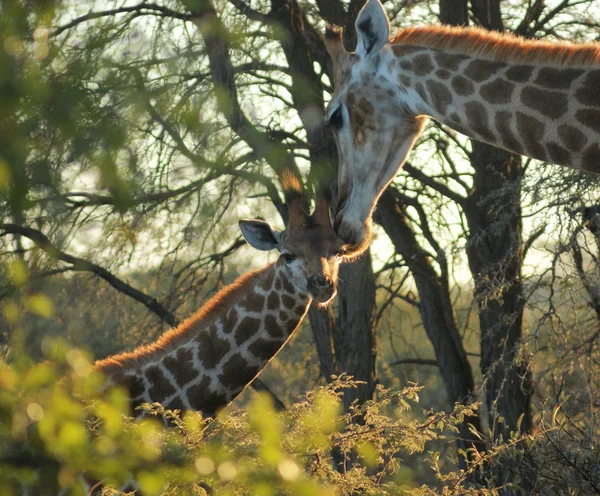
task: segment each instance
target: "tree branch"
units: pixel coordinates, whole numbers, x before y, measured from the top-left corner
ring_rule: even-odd
[[[409,358],[404,359],[400,359],[389,363],[390,366],[400,365],[407,364],[425,365],[432,366],[438,366],[438,361],[431,359],[423,359]]]
[[[190,13],[190,17],[198,28],[206,47],[212,79],[215,86],[218,108],[224,116],[232,130],[240,136],[252,149],[259,158],[266,160],[280,178],[288,170],[301,181],[301,175],[293,157],[284,145],[270,139],[254,126],[245,114],[240,106],[235,79],[235,73],[229,53],[229,47],[224,36],[225,28],[217,15],[212,0],[206,0],[195,10]]]
[[[45,252],[51,258],[71,264],[74,271],[88,271],[93,273],[103,279],[120,292],[133,298],[143,304],[150,310],[174,328],[179,322],[173,314],[154,298],[134,288],[118,278],[102,267],[87,260],[67,254],[58,248],[40,231],[33,228],[11,224],[6,224],[0,223],[0,229],[6,234],[12,234],[24,236],[34,242],[36,246]]]
[[[169,17],[187,21],[191,19],[191,15],[178,12],[161,5],[143,2],[129,7],[124,7],[96,12],[90,12],[75,19],[66,24],[55,29],[51,34],[52,37],[56,36],[67,30],[87,21],[104,17],[108,17],[120,14],[135,12],[146,13],[141,11],[147,11],[147,15],[158,15],[162,17]]]
[[[430,187],[461,206],[464,208],[465,204],[465,198],[453,191],[445,185],[439,183],[425,174],[420,170],[408,163],[405,163],[403,168],[409,175],[423,184]]]

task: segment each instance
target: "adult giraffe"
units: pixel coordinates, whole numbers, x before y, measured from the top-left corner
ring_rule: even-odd
[[[356,19],[357,49],[351,54],[343,48],[341,30],[327,29],[326,46],[334,62],[335,92],[328,106],[327,119],[335,134],[340,158],[338,181],[339,200],[335,222],[335,230],[350,245],[349,250],[355,254],[367,249],[371,234],[371,216],[378,199],[403,163],[429,117],[475,139],[533,158],[600,174],[600,45],[538,42],[474,28],[439,27],[410,28],[402,30],[389,40],[389,22],[379,0],[368,0]]]
[[[159,402],[167,409],[193,410],[202,412],[205,416],[213,417],[233,400],[272,359],[297,329],[312,301],[324,306],[335,297],[338,269],[342,259],[343,243],[333,231],[329,213],[329,201],[319,197],[313,215],[307,215],[302,208],[300,184],[292,180],[286,187],[289,216],[288,226],[284,232],[275,231],[266,222],[255,220],[240,221],[241,230],[248,243],[259,250],[278,249],[281,254],[277,261],[260,270],[246,274],[217,294],[194,315],[178,327],[167,332],[155,343],[96,362],[95,369],[107,375],[111,383],[124,387],[130,394],[132,414],[141,415],[134,408],[143,403]]]

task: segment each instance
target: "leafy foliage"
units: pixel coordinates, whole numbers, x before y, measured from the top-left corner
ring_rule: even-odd
[[[232,412],[207,425],[200,415],[192,412],[181,417],[178,412],[165,411],[160,405],[146,405],[144,420],[133,422],[128,417],[128,398],[120,389],[106,389],[103,378],[93,372],[86,354],[59,341],[47,345],[48,361],[35,364],[20,356],[11,364],[1,363],[0,427],[3,440],[0,452],[0,486],[7,495],[26,490],[41,494],[56,494],[61,490],[83,495],[87,484],[102,480],[103,491],[110,495],[135,479],[145,494],[202,494],[202,484],[221,494],[352,494],[359,491],[365,494],[398,494],[414,486],[409,473],[403,469],[403,457],[423,452],[430,441],[445,439],[444,431],[454,430],[465,414],[463,406],[453,414],[430,413],[421,421],[405,415],[418,399],[418,387],[409,387],[396,393],[380,388],[375,400],[353,408],[349,414],[340,414],[342,389],[357,386],[344,376],[325,387],[318,388],[284,412],[277,414],[268,396],[256,395],[245,412]],[[353,456],[363,462],[337,471],[334,457],[335,452]],[[160,419],[166,419],[171,427],[166,429]]]

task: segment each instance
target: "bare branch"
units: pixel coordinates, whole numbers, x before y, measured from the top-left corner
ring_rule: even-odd
[[[428,359],[407,358],[405,359],[400,359],[389,363],[390,366],[409,364],[423,365],[432,366],[438,366],[438,362],[436,360]]]
[[[218,108],[225,117],[232,130],[240,136],[253,150],[258,158],[265,159],[281,179],[285,171],[291,171],[297,178],[301,179],[300,173],[292,156],[284,146],[270,139],[253,125],[241,108],[239,101],[234,71],[229,52],[229,47],[223,35],[225,28],[218,17],[212,1],[208,0],[190,14],[205,42],[213,83],[216,89]]]
[[[124,7],[96,12],[90,12],[77,18],[51,32],[51,36],[54,37],[65,31],[85,22],[95,19],[114,16],[120,14],[130,13],[134,12],[143,15],[150,15],[180,19],[187,21],[191,19],[191,15],[178,12],[161,5],[143,2],[129,7]]]
[[[466,199],[450,189],[445,185],[438,182],[428,176],[420,170],[408,163],[405,163],[403,168],[410,176],[437,191],[451,200],[460,205],[464,208]]]
[[[179,323],[176,317],[156,299],[134,288],[117,277],[102,267],[87,260],[67,254],[58,248],[40,231],[36,229],[24,226],[20,226],[15,224],[6,224],[0,223],[0,229],[6,234],[12,234],[24,236],[34,242],[36,246],[42,250],[53,259],[62,261],[71,264],[71,270],[76,271],[88,271],[93,273],[103,279],[120,292],[133,298],[143,304],[150,310],[171,326],[175,326]]]

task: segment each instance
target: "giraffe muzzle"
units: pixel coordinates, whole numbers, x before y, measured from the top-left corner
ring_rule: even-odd
[[[325,304],[333,299],[337,292],[336,286],[332,279],[328,276],[319,274],[313,276],[308,279],[308,292],[315,301],[321,304]]]
[[[347,218],[340,216],[336,221],[334,228],[338,236],[344,241],[347,254],[350,256],[357,255],[365,251],[368,247],[371,241],[372,225],[371,219],[369,218],[364,222],[354,222]]]

